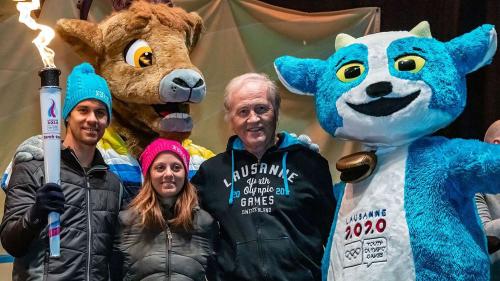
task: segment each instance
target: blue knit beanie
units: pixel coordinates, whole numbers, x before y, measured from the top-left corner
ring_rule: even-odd
[[[92,99],[100,101],[106,105],[108,114],[108,124],[111,120],[112,100],[110,92],[105,79],[95,73],[94,68],[88,63],[82,63],[74,68],[68,77],[66,95],[63,110],[63,119],[66,120],[71,111],[81,102],[85,100]]]

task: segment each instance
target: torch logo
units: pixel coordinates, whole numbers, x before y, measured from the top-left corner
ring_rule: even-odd
[[[52,99],[50,99],[52,103],[48,110],[48,117],[56,118],[54,117],[56,117],[55,110],[55,101]]]

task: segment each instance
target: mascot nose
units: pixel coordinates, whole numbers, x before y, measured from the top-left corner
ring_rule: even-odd
[[[205,83],[204,82],[202,78],[199,78],[193,86],[191,82],[190,84],[188,79],[188,81],[185,81],[182,77],[178,77],[173,79],[173,83],[180,87],[191,88],[193,88],[201,86]]]
[[[366,91],[367,95],[373,98],[382,97],[387,95],[391,93],[392,91],[392,86],[391,82],[383,81],[369,85],[366,89]]]
[[[202,76],[196,71],[189,69],[177,69],[164,76],[160,82],[160,99],[164,102],[187,102],[198,103],[202,101],[206,94],[206,85]]]

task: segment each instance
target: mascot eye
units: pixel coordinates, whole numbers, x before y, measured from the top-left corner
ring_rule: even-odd
[[[153,65],[153,53],[151,48],[145,40],[139,39],[134,41],[133,41],[125,48],[124,53],[124,57],[126,62],[130,65],[141,68]]]
[[[344,65],[337,71],[336,75],[339,80],[343,82],[349,82],[358,78],[365,70],[365,68],[363,64],[358,62],[352,62]]]
[[[415,55],[409,55],[398,58],[395,62],[394,67],[399,71],[405,71],[413,73],[417,73],[418,72],[422,69],[425,64],[425,59],[419,56]]]

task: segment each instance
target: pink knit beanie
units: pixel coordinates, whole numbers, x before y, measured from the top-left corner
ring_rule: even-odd
[[[188,152],[183,148],[179,142],[165,139],[159,138],[149,144],[145,149],[141,155],[139,159],[141,166],[143,175],[146,176],[150,166],[156,158],[159,153],[164,152],[171,152],[178,156],[183,164],[187,175],[189,171],[189,161],[190,157]]]

